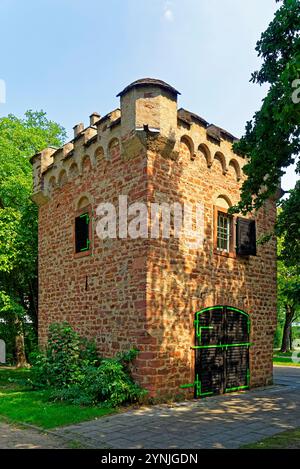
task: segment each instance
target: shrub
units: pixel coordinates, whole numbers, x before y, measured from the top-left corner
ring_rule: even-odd
[[[54,388],[49,399],[65,401],[80,405],[96,405],[100,403],[111,406],[116,406],[128,402],[135,402],[144,397],[146,393],[131,378],[129,367],[130,362],[135,359],[138,353],[137,349],[132,349],[127,352],[117,354],[116,358],[106,359],[100,359],[97,354],[95,343],[81,338],[67,322],[52,324],[49,328],[48,344],[45,351],[39,351],[32,356],[32,376],[31,383],[35,387],[45,387]]]
[[[32,367],[32,384],[36,387],[47,387],[51,386],[64,387],[71,384],[80,383],[84,377],[83,371],[86,367],[99,363],[99,357],[97,356],[96,347],[94,343],[80,337],[66,321],[62,323],[54,323],[50,325],[47,346],[45,351],[39,351],[31,355]]]
[[[67,389],[56,390],[52,395],[52,399],[57,400],[68,401],[75,404],[86,405],[95,405],[99,403],[104,403],[111,406],[116,406],[130,402],[135,402],[142,398],[146,392],[139,387],[132,379],[129,374],[124,363],[118,358],[111,359],[103,359],[99,367],[86,367],[84,378],[80,384],[71,386]]]

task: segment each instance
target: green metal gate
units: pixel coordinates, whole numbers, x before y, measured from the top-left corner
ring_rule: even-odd
[[[196,313],[195,318],[195,363],[195,382],[190,385],[183,385],[182,387],[194,386],[194,393],[196,398],[217,394],[225,393],[249,388],[250,375],[249,371],[250,323],[249,315],[245,312],[239,309],[228,306],[215,306],[206,308]]]

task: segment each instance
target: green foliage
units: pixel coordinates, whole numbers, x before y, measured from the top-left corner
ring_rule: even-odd
[[[124,365],[124,367],[128,368],[128,366],[137,356],[139,352],[137,349],[133,348],[126,352],[119,352],[116,356],[116,360],[120,362],[120,363]]]
[[[32,367],[32,384],[36,387],[47,387],[51,386],[58,387],[65,387],[73,384],[82,382],[84,378],[84,370],[89,366],[94,366],[99,360],[96,351],[95,344],[85,339],[81,339],[79,335],[66,321],[62,323],[54,323],[50,325],[49,330],[48,343],[45,351],[40,351],[31,355]]]
[[[245,134],[234,146],[236,152],[247,155],[248,161],[243,169],[248,179],[243,183],[240,203],[231,210],[245,212],[261,207],[265,200],[276,192],[282,175],[287,167],[296,162],[298,174],[300,170],[300,104],[291,98],[295,90],[294,86],[295,80],[300,80],[300,0],[276,0],[282,4],[275,14],[274,18],[257,43],[256,50],[262,61],[261,69],[253,73],[251,81],[260,85],[267,84],[269,88],[260,110],[256,112],[252,120],[247,123]],[[285,241],[284,255],[292,259],[294,263],[300,262],[299,231],[300,183],[298,182],[288,201],[282,203],[283,210],[278,223],[278,231],[280,235],[287,234]]]
[[[273,346],[275,349],[280,348],[282,339],[282,325],[277,323],[277,326],[275,331],[274,338]]]
[[[289,349],[291,340],[290,339],[290,334],[294,332],[291,326],[292,322],[296,320],[300,315],[300,269],[299,265],[295,265],[286,258],[286,255],[282,256],[282,253],[286,245],[284,237],[279,237],[277,245],[278,251],[277,274],[277,283],[278,287],[277,294],[277,327],[274,339],[274,346],[284,349]]]
[[[295,188],[290,191],[289,198],[282,201],[281,204],[281,209],[279,213],[276,228],[277,235],[282,238],[282,243],[280,257],[288,266],[295,266],[300,264],[300,181],[297,181]]]
[[[292,101],[293,81],[300,78],[300,5],[298,0],[279,0],[283,4],[276,12],[273,20],[258,42],[256,49],[263,62],[260,70],[253,73],[251,81],[261,85],[266,83],[270,85],[268,93],[264,100],[261,108],[255,115],[252,121],[247,123],[245,136],[236,144],[235,149],[249,157],[249,162],[244,168],[248,178],[243,185],[242,198],[239,209],[250,210],[253,206],[257,209],[272,194],[276,191],[280,177],[283,173],[282,168],[285,168],[294,162],[300,150],[300,127],[300,106]],[[266,187],[264,191],[260,191],[262,187]]]
[[[9,328],[15,321],[10,319],[17,316],[23,323],[30,318],[35,328],[37,321],[37,208],[30,199],[32,188],[32,169],[29,159],[33,154],[50,145],[61,146],[66,136],[63,128],[54,122],[47,119],[44,112],[27,111],[23,120],[12,115],[0,119],[0,316]]]
[[[6,363],[11,365],[15,363],[15,338],[17,334],[17,328],[15,323],[14,323],[12,315],[8,315],[7,320],[0,322],[0,338],[4,340],[6,345]],[[25,348],[28,355],[33,353],[37,346],[37,342],[36,331],[31,323],[24,322],[24,330]]]
[[[299,326],[295,326],[294,328],[293,326],[293,339],[300,339],[300,328]]]
[[[26,269],[26,274],[35,277],[34,269],[36,257],[37,209],[30,199],[32,188],[32,169],[29,159],[33,154],[50,145],[59,146],[64,142],[65,132],[61,126],[47,119],[44,112],[26,111],[24,120],[11,115],[0,119],[0,241],[0,272],[9,272],[21,267]]]
[[[146,394],[131,378],[129,370],[129,363],[136,358],[138,351],[134,349],[124,353],[119,353],[115,358],[99,360],[94,343],[82,338],[67,322],[63,323],[55,323],[50,326],[47,347],[44,352],[39,352],[32,357],[33,363],[30,383],[36,388],[53,388],[51,399],[55,401],[66,401],[78,405],[96,405],[103,403],[108,406],[117,406],[123,403],[137,401]]]
[[[270,451],[275,449],[280,450],[295,450],[300,448],[300,443],[299,445],[300,437],[300,428],[296,429],[288,430],[270,437],[265,438],[258,442],[245,445],[241,446],[241,448],[246,449],[265,449]]]
[[[277,266],[278,297],[278,303],[283,307],[287,304],[291,305],[295,310],[296,312],[300,313],[300,266],[296,265],[290,265],[286,263],[284,259],[282,259],[281,254],[284,248],[285,242],[284,238],[278,238],[278,256],[279,258]]]
[[[82,407],[62,402],[54,402],[49,400],[51,391],[46,389],[36,391],[28,388],[25,384],[30,378],[32,370],[0,368],[0,418],[15,423],[26,423],[48,429],[66,425],[75,424],[86,420],[90,420],[111,414],[114,410],[106,406]]]
[[[69,401],[74,404],[83,405],[95,405],[101,403],[114,407],[129,402],[135,402],[142,398],[146,392],[139,387],[131,378],[123,363],[116,357],[111,359],[103,359],[99,367],[87,367],[84,374],[84,378],[80,384],[56,391],[52,397],[55,400]]]

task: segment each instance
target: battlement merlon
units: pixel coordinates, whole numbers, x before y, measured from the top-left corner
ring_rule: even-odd
[[[96,163],[96,152],[101,149],[105,159],[111,161],[110,148],[112,142],[117,141],[121,148],[122,157],[126,159],[131,157],[132,149],[141,146],[150,148],[151,142],[155,142],[156,150],[161,152],[164,156],[174,159],[179,152],[181,141],[185,141],[189,146],[192,160],[200,152],[204,152],[208,167],[212,165],[214,158],[220,159],[225,175],[233,155],[238,160],[233,162],[236,168],[238,178],[241,178],[241,168],[244,162],[242,157],[232,154],[232,145],[237,139],[227,131],[217,126],[210,124],[203,118],[184,109],[177,109],[177,99],[179,92],[168,84],[160,80],[145,78],[134,82],[127,86],[117,95],[120,99],[120,107],[102,117],[96,111],[90,115],[89,127],[84,128],[83,122],[74,126],[74,136],[72,140],[58,149],[50,147],[38,153],[31,158],[34,175],[34,191],[33,199],[39,206],[45,203],[50,199],[53,188],[61,185],[61,181],[69,180],[76,174],[82,174],[83,168],[83,161],[87,155],[94,167]],[[75,165],[77,169],[74,174]]]
[[[30,159],[30,161],[33,167],[33,194],[32,198],[39,206],[47,201],[44,196],[43,178],[43,174],[48,167],[52,165],[54,160],[53,155],[58,149],[55,147],[48,147],[32,156]]]

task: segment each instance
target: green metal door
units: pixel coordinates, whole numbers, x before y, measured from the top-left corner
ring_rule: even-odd
[[[249,348],[250,322],[249,315],[243,311],[233,307],[227,306],[214,306],[202,310],[196,313],[195,318],[195,384],[194,382],[195,396],[196,398],[249,388]]]

